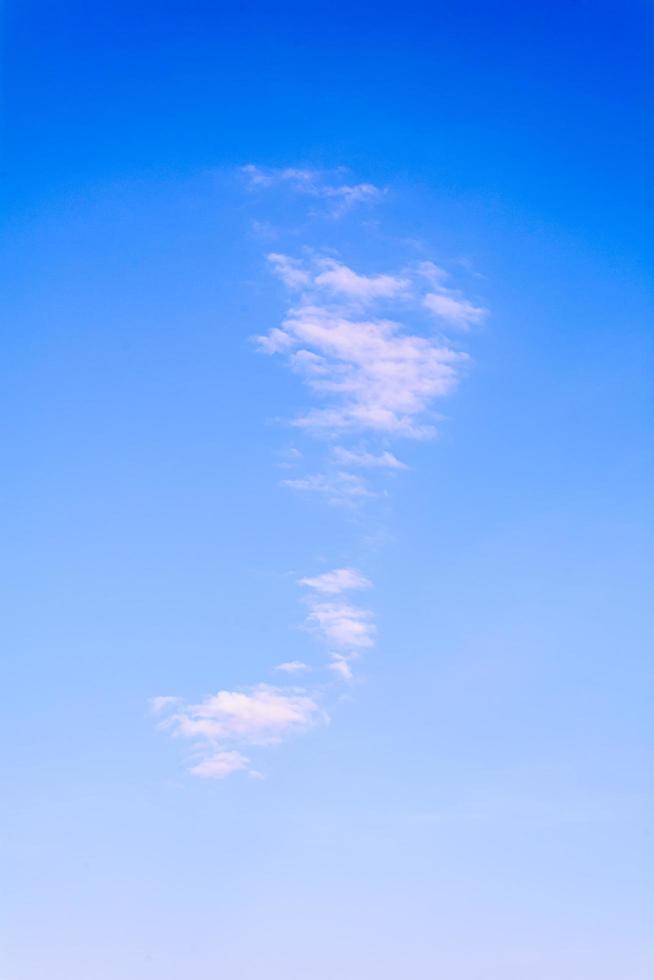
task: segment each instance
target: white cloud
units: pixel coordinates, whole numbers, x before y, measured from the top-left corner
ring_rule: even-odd
[[[358,649],[374,646],[375,627],[372,621],[372,613],[368,610],[343,602],[311,601],[310,612],[306,623],[329,643],[340,647]]]
[[[403,332],[401,325],[390,320],[373,318],[359,320],[317,305],[304,305],[291,310],[281,326],[258,338],[260,349],[267,353],[290,353],[292,368],[302,375],[309,387],[331,403],[325,408],[313,409],[293,423],[297,426],[311,430],[333,432],[351,429],[421,438],[434,431],[420,419],[430,410],[433,401],[450,393],[458,381],[456,368],[466,356],[429,338]]]
[[[367,202],[371,202],[379,199],[384,194],[384,190],[371,183],[361,183],[353,185],[328,186],[323,189],[325,196],[340,198],[340,204],[337,209],[336,214],[342,213],[358,203]]]
[[[362,499],[374,496],[360,477],[344,471],[340,471],[332,474],[320,473],[292,479],[283,480],[282,485],[294,490],[322,495],[332,504],[346,506],[355,504]]]
[[[170,708],[174,705],[180,703],[180,699],[178,697],[170,696],[157,696],[149,699],[150,710],[155,714],[159,714]]]
[[[267,258],[275,273],[284,283],[289,288],[294,289],[306,286],[310,283],[310,278],[309,274],[302,266],[301,262],[286,255],[281,253],[269,253]]]
[[[340,446],[336,446],[333,451],[333,456],[339,463],[366,468],[375,468],[395,470],[408,469],[407,465],[402,462],[392,453],[388,451],[384,451],[378,454],[372,453],[365,451],[352,451]]]
[[[341,678],[348,681],[352,679],[352,670],[350,664],[349,658],[341,654],[335,653],[331,654],[332,662],[328,665],[329,669],[339,674]]]
[[[237,751],[222,751],[209,756],[194,766],[190,769],[191,773],[198,776],[206,778],[222,778],[234,772],[242,770],[248,769],[249,765],[249,759],[241,753]]]
[[[364,304],[383,299],[390,299],[407,294],[411,287],[410,280],[400,276],[388,274],[364,275],[356,272],[343,263],[331,258],[322,258],[307,262],[282,253],[274,252],[268,254],[267,258],[274,272],[290,290],[306,290],[309,286],[324,293],[330,293],[354,301],[358,304]]]
[[[460,328],[467,329],[470,325],[480,322],[487,314],[487,310],[481,307],[477,307],[465,299],[460,297],[453,293],[444,291],[437,293],[429,293],[424,297],[423,304],[428,311],[437,317],[446,321]]]
[[[201,758],[189,769],[194,775],[217,778],[248,768],[250,759],[241,751],[244,746],[270,746],[303,732],[327,717],[313,693],[301,688],[282,688],[264,684],[260,684],[246,691],[233,691],[223,690],[197,704],[187,704],[178,699],[167,698],[161,707],[170,711],[163,724],[174,736],[190,739],[195,755]]]
[[[281,663],[275,666],[275,670],[291,674],[296,673],[305,672],[311,669],[304,662],[295,660]]]
[[[418,263],[415,267],[418,274],[429,282],[432,286],[441,288],[444,281],[448,279],[448,272],[431,261],[423,261]]]
[[[251,190],[265,189],[281,185],[289,186],[294,192],[308,196],[333,201],[335,205],[331,213],[336,217],[340,216],[357,204],[377,201],[385,191],[369,182],[351,184],[339,182],[335,183],[329,171],[307,168],[264,168],[251,164],[241,167],[241,172],[245,177]]]
[[[331,259],[325,259],[320,263],[324,271],[319,273],[315,278],[314,282],[317,287],[363,302],[369,301],[380,298],[393,298],[405,292],[411,286],[407,279],[393,275],[381,274],[370,276],[358,274],[346,265]]]
[[[223,690],[196,705],[189,705],[175,715],[175,727],[178,734],[189,736],[200,736],[217,740],[237,740],[251,744],[268,745],[279,741],[288,734],[304,729],[317,718],[318,706],[313,697],[303,690],[278,688],[264,684],[260,684],[248,692]]]
[[[359,443],[359,449],[333,444],[323,471],[285,480],[283,484],[297,491],[322,495],[329,503],[350,504],[376,495],[364,479],[349,469],[389,471],[407,468],[386,446],[392,437],[422,438],[432,435],[436,401],[453,392],[467,356],[408,322],[396,322],[397,310],[425,325],[427,312],[446,325],[463,329],[481,321],[488,313],[448,285],[448,272],[430,261],[408,263],[397,274],[386,271],[368,274],[359,273],[329,253],[303,250],[299,259],[275,250],[267,256],[271,270],[297,298],[280,324],[256,339],[262,352],[282,355],[320,401],[291,423],[299,429]],[[249,760],[254,748],[275,745],[326,720],[322,689],[261,684],[245,690],[223,690],[194,705],[169,695],[151,699],[151,707],[161,727],[190,743],[193,759],[190,771],[201,778],[222,778],[239,770],[261,779]],[[304,625],[324,644],[328,670],[349,682],[354,661],[375,644],[376,630],[372,611],[349,601],[349,592],[370,588],[372,583],[353,567],[340,567],[299,581],[304,588],[307,613]],[[371,183],[347,183],[341,172],[292,167],[264,168],[250,164],[240,169],[251,190],[285,189],[316,202],[312,210],[338,218],[356,205],[378,201],[385,191]],[[311,670],[302,660],[290,660],[274,666],[293,685],[295,675]],[[261,239],[280,239],[281,229],[257,221],[251,227]],[[296,465],[303,455],[293,447],[279,457],[282,466]],[[379,474],[365,473],[371,485]]]
[[[329,594],[337,594],[345,591],[367,589],[371,588],[372,583],[356,569],[347,567],[335,569],[313,577],[306,577],[299,580],[299,584],[318,592]]]
[[[303,453],[294,447],[289,447],[275,452],[275,456],[277,457],[277,467],[284,470],[294,470],[303,458]]]
[[[340,648],[340,652],[331,652],[329,668],[345,679],[350,679],[352,675],[350,662],[361,650],[371,648],[375,641],[375,628],[371,611],[342,600],[324,597],[339,596],[346,592],[371,588],[372,583],[356,569],[344,566],[315,576],[300,579],[298,583],[311,591],[308,598],[309,612],[306,622],[308,629],[317,634],[326,644]]]

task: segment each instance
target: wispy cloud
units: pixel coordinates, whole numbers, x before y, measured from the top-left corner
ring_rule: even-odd
[[[384,190],[369,182],[359,183],[347,183],[339,179],[341,171],[332,172],[310,168],[264,168],[249,163],[240,169],[251,189],[266,189],[285,185],[297,193],[325,200],[332,203],[331,213],[337,218],[358,204],[375,202],[383,196]]]
[[[295,289],[309,285],[311,281],[309,273],[300,261],[280,253],[269,253],[268,259],[275,273],[288,288]]]
[[[406,309],[421,308],[434,317],[458,329],[467,329],[483,320],[488,314],[487,309],[472,302],[459,290],[447,285],[449,274],[433,262],[423,261],[406,267],[399,273],[384,272],[372,274],[359,273],[332,256],[321,256],[311,252],[300,259],[277,252],[270,252],[267,257],[272,270],[292,292],[300,293],[305,304],[320,305],[335,301],[339,302],[342,308],[378,308],[382,302],[400,301]]]
[[[335,433],[345,430],[375,432],[415,438],[425,437],[433,433],[433,426],[424,420],[434,401],[450,393],[458,382],[457,368],[467,356],[430,338],[406,332],[396,321],[376,318],[354,318],[317,305],[305,305],[291,310],[281,326],[258,338],[260,349],[266,353],[287,355],[293,369],[302,376],[309,387],[329,404],[323,408],[313,408],[293,423],[303,429]]]
[[[181,703],[181,699],[174,696],[158,696],[150,698],[149,703],[150,709],[153,714],[160,714],[170,709],[174,706]]]
[[[442,284],[447,273],[431,262],[423,262],[399,274],[361,274],[335,259],[311,255],[301,261],[277,252],[267,256],[274,272],[297,297],[280,325],[257,338],[259,348],[265,353],[285,356],[292,370],[302,376],[306,383],[324,404],[310,409],[291,424],[303,429],[332,435],[345,430],[417,438],[433,435],[433,409],[435,401],[449,395],[458,382],[460,367],[468,356],[444,341],[411,330],[394,316],[380,316],[379,304],[397,301],[416,313],[421,309],[459,329],[480,321],[487,312]],[[391,454],[385,455],[386,468],[401,468],[390,464]]]
[[[240,752],[234,750],[230,751],[220,751],[208,756],[198,763],[191,767],[190,772],[194,775],[206,778],[222,778],[234,772],[248,769],[250,765],[250,759]]]
[[[284,168],[265,168],[252,164],[247,164],[241,167],[241,172],[245,177],[250,187],[271,187],[277,184],[287,182],[300,187],[305,187],[315,183],[317,171],[310,169],[296,168],[292,167]]]
[[[199,703],[190,705],[175,713],[175,727],[178,734],[186,736],[200,736],[220,740],[236,740],[256,745],[269,745],[278,742],[289,734],[305,728],[316,718],[318,706],[312,697],[300,689],[283,689],[264,684],[260,684],[249,691],[231,691],[223,690]]]
[[[396,470],[408,469],[407,465],[402,462],[390,451],[383,451],[379,453],[373,453],[366,451],[351,450],[337,445],[333,450],[333,457],[337,462],[356,467],[365,468]]]
[[[290,674],[301,673],[310,670],[308,665],[301,661],[294,660],[281,663],[275,666],[275,670]]]
[[[453,292],[444,290],[438,293],[430,292],[424,297],[423,304],[428,311],[435,316],[459,328],[467,329],[472,325],[480,322],[487,316],[487,310],[482,307],[478,307]]]
[[[328,290],[334,293],[361,301],[369,301],[374,299],[395,297],[407,291],[410,287],[409,280],[398,276],[386,274],[380,274],[369,276],[356,273],[344,264],[332,259],[323,259],[320,264],[324,271],[318,273],[314,279],[314,285],[319,288]]]
[[[246,690],[223,690],[197,703],[188,703],[179,697],[161,696],[150,699],[151,710],[160,720],[160,726],[175,736],[188,740],[191,747],[192,763],[188,770],[198,777],[219,779],[242,770],[256,777],[260,774],[251,768],[250,754],[253,749],[273,746],[328,720],[320,692],[302,687],[282,687],[266,684],[259,684]],[[299,583],[308,593],[308,613],[305,626],[331,647],[328,668],[347,681],[352,676],[351,663],[363,649],[370,648],[374,643],[375,628],[370,611],[351,604],[343,598],[344,593],[369,589],[373,584],[358,570],[351,567],[339,567],[317,575],[300,578]],[[302,661],[294,660],[277,664],[275,670],[292,676],[310,671],[309,666]]]
[[[433,287],[438,288],[442,288],[449,275],[447,271],[432,261],[420,261],[414,266],[416,274],[426,280]]]
[[[286,479],[282,481],[282,485],[299,492],[314,494],[321,496],[333,505],[342,506],[353,506],[363,499],[375,496],[362,478],[354,474],[344,471],[338,471],[334,473],[320,473],[307,475],[302,477]]]
[[[280,322],[255,339],[262,353],[283,357],[311,395],[307,409],[290,422],[301,445],[301,433],[327,437],[330,443],[315,472],[304,473],[305,456],[296,446],[277,454],[279,465],[294,472],[283,484],[295,492],[312,494],[330,504],[352,507],[379,496],[379,481],[406,466],[389,448],[397,438],[422,439],[434,435],[437,403],[455,390],[468,356],[447,339],[448,330],[467,331],[487,317],[487,308],[468,298],[442,266],[431,261],[410,261],[392,268],[373,268],[364,260],[359,270],[348,266],[334,249],[299,248],[299,258],[282,251],[282,230],[259,221],[251,227],[258,237],[281,242],[267,257],[268,267],[288,291],[288,305]],[[334,684],[291,686],[311,668],[302,660],[289,660],[274,665],[281,685],[260,684],[243,690],[224,690],[195,704],[168,695],[152,699],[151,706],[162,727],[191,746],[191,773],[202,778],[222,778],[238,771],[260,776],[251,766],[250,754],[303,733],[328,718],[324,705]],[[372,587],[371,581],[356,568],[346,565],[299,579],[306,610],[303,628],[316,637],[323,650],[323,668],[342,681],[352,680],[354,662],[376,644],[374,612],[351,597]],[[248,164],[241,173],[251,191],[289,192],[310,202],[309,216],[340,217],[358,205],[379,202],[385,191],[371,183],[348,181],[345,172],[296,167],[266,168]],[[308,452],[312,470],[316,466],[314,450]]]
[[[195,775],[216,778],[221,778],[235,771],[248,769],[251,760],[242,751],[244,747],[262,747],[274,745],[308,729],[328,717],[318,702],[316,695],[301,688],[281,688],[260,683],[250,690],[238,691],[223,690],[197,704],[186,704],[175,698],[153,698],[158,714],[165,713],[163,725],[176,736],[189,739],[194,756],[199,757],[189,770]]]
[[[369,648],[374,645],[375,627],[372,621],[372,613],[368,610],[342,602],[326,602],[313,600],[310,605],[310,611],[307,622],[315,631],[330,643],[340,647],[358,649]]]
[[[368,609],[354,605],[342,596],[348,592],[366,590],[372,587],[372,583],[356,568],[344,567],[331,570],[316,576],[302,578],[298,583],[309,591],[307,601],[309,611],[306,621],[307,628],[314,633],[329,647],[336,647],[337,651],[331,650],[329,668],[348,681],[352,675],[351,663],[361,652],[374,646],[376,632],[372,612]]]
[[[328,665],[329,669],[333,671],[340,676],[341,679],[348,681],[352,679],[353,675],[351,664],[351,658],[339,653],[331,653],[331,663]]]
[[[353,590],[362,590],[372,588],[372,582],[356,569],[349,567],[335,569],[312,577],[305,577],[299,580],[299,584],[319,593],[338,594]]]

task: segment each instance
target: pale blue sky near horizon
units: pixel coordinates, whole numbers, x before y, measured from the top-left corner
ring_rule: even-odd
[[[255,2],[227,11],[207,2],[85,5],[27,2],[5,12],[3,245],[3,605],[5,672],[1,975],[14,980],[175,980],[197,973],[210,978],[290,980],[524,980],[648,980],[652,975],[652,586],[651,13],[646,3],[461,4],[337,5],[329,10]],[[291,423],[323,403],[305,374],[255,344],[301,301],[276,275],[269,252],[297,259],[316,299],[318,273],[337,260],[361,275],[410,279],[416,305],[419,263],[431,260],[450,275],[435,293],[489,311],[467,327],[430,323],[424,307],[403,311],[405,332],[467,352],[455,390],[434,402],[438,433],[428,440],[364,431],[322,438]],[[158,726],[147,705],[156,696],[178,696],[186,713],[216,691],[251,692],[262,684],[284,691],[297,687],[329,713],[267,745],[232,740],[262,779],[238,770],[219,780],[192,775],[197,744]],[[302,626],[309,601],[297,580],[339,568],[357,569],[373,586],[352,598],[374,614],[377,642],[352,664],[352,681],[329,680],[321,638]],[[392,451],[408,468],[356,473],[374,495],[353,503],[283,485],[322,471],[337,442],[359,452]],[[337,188],[365,184],[384,191],[342,208]],[[283,677],[276,664],[305,661],[313,672]],[[279,176],[286,167],[312,171],[311,186]],[[347,316],[378,315],[362,301]]]

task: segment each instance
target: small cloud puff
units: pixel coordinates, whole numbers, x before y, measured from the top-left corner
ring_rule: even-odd
[[[240,691],[223,690],[197,704],[186,704],[180,698],[154,698],[158,712],[169,712],[162,724],[175,736],[190,739],[195,755],[201,758],[190,767],[191,774],[207,778],[222,778],[236,771],[249,769],[249,758],[242,751],[243,746],[271,746],[308,729],[322,720],[328,720],[317,699],[316,695],[301,688],[280,688],[262,683],[248,690]]]

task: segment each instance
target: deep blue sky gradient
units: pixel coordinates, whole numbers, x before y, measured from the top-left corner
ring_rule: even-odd
[[[636,2],[363,4],[25,3],[4,11],[2,320],[2,609],[7,691],[3,722],[3,971],[12,980],[177,980],[195,975],[233,980],[616,980],[650,980],[654,962],[651,937],[652,579],[651,5]],[[286,298],[264,268],[268,244],[250,233],[253,218],[303,229],[284,246],[332,246],[363,272],[393,271],[407,258],[398,242],[418,237],[492,313],[484,327],[460,340],[472,359],[434,442],[394,447],[412,465],[366,513],[349,516],[280,487],[275,453],[292,439],[280,420],[306,408],[307,393],[282,365],[255,353],[249,339],[280,322]],[[194,781],[185,771],[185,746],[155,730],[146,699],[170,693],[197,700],[214,690],[276,680],[270,664],[309,655],[295,579],[325,567],[353,563],[371,575],[380,642],[330,724],[261,757],[266,780]],[[245,195],[234,168],[245,164],[350,167],[354,178],[390,187],[373,223],[307,221],[301,205]]]
[[[403,5],[251,3],[46,4],[29,2],[9,6],[5,16],[5,94],[11,193],[29,201],[55,190],[110,177],[188,172],[241,160],[333,162],[336,157],[378,179],[402,174],[462,193],[506,197],[530,212],[541,213],[606,241],[617,232],[622,243],[642,244],[648,226],[644,200],[650,200],[651,129],[647,118],[652,106],[652,12],[649,4],[599,2],[407,4]]]

